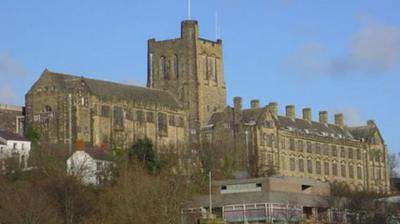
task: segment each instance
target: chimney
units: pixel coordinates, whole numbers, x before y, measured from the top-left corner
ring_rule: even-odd
[[[234,123],[237,124],[241,121],[242,105],[242,98],[237,96],[238,97],[234,97]]]
[[[268,106],[270,111],[271,112],[273,116],[277,116],[278,114],[278,104],[275,102],[270,102]]]
[[[259,108],[260,104],[260,101],[257,99],[253,99],[255,100],[251,100],[251,109]]]
[[[308,121],[312,121],[312,113],[311,108],[304,108],[303,111],[303,119]]]
[[[345,126],[344,125],[344,118],[342,113],[338,113],[334,115],[335,117],[335,124],[341,127]]]
[[[286,117],[290,118],[294,120],[295,118],[295,106],[293,105],[287,105],[286,108]]]
[[[373,120],[368,120],[367,122],[367,126],[372,127],[376,126],[375,125],[375,121]]]
[[[328,124],[328,112],[326,111],[320,111],[319,114],[319,122],[323,124]]]

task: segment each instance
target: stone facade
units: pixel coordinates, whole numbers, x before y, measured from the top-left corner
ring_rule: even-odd
[[[137,139],[147,137],[151,139],[157,149],[172,145],[182,147],[187,140],[186,129],[186,114],[179,102],[170,93],[157,90],[120,84],[52,72],[45,70],[39,79],[26,95],[26,101],[27,121],[29,125],[33,125],[39,128],[43,138],[53,143],[67,143],[71,137],[73,142],[80,140],[98,146],[118,146],[126,149]],[[72,136],[69,136],[69,123],[71,123]]]
[[[335,114],[335,124],[328,123],[328,115],[326,111],[320,112],[320,121],[311,121],[311,108],[304,108],[302,118],[296,118],[294,105],[286,106],[286,116],[277,115],[277,103],[271,103],[265,107],[259,107],[258,102],[253,100],[251,109],[241,109],[241,97],[236,97],[234,101],[235,108],[227,107],[224,112],[220,112],[213,115],[208,126],[202,129],[202,138],[206,140],[215,139],[225,131],[225,142],[235,142],[233,150],[240,152],[238,159],[243,159],[242,164],[250,170],[254,176],[267,176],[272,169],[279,174],[285,176],[307,177],[329,182],[338,181],[346,182],[354,189],[366,189],[383,192],[387,192],[390,188],[388,172],[388,150],[376,124],[372,121],[368,121],[367,125],[359,127],[349,127],[344,125],[342,114]]]
[[[0,130],[3,130],[22,135],[24,134],[24,108],[19,106],[8,105],[4,104],[0,104]]]
[[[190,133],[193,137],[192,140],[196,140],[200,127],[206,125],[212,114],[216,112],[221,111],[226,107],[226,93],[223,69],[222,40],[217,40],[216,42],[199,38],[199,31],[197,21],[184,21],[181,25],[181,37],[177,39],[158,41],[154,39],[150,39],[148,45],[148,87],[165,90],[173,94],[182,104],[189,114],[188,118]]]

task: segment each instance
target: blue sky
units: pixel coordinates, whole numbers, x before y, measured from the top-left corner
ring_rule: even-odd
[[[312,107],[314,120],[318,118],[318,110],[329,110],[331,122],[335,112],[344,112],[347,125],[362,125],[369,119],[375,119],[391,151],[400,152],[399,128],[400,124],[400,88],[400,1],[396,0],[371,1],[324,0],[192,0],[192,17],[199,21],[201,37],[215,40],[215,14],[218,14],[219,27],[224,46],[225,74],[229,104],[236,95],[243,96],[246,107],[251,99],[260,99],[263,105],[273,101],[278,101],[282,114],[286,104],[295,104],[298,117],[303,107]],[[44,69],[145,86],[147,42],[149,38],[163,39],[179,37],[180,21],[187,18],[187,0],[182,0],[110,1],[92,0],[24,0],[0,0],[0,103],[24,105],[24,95]]]

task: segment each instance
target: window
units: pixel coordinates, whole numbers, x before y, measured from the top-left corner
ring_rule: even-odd
[[[133,121],[133,115],[131,110],[127,110],[126,113],[126,119],[131,121],[132,119]]]
[[[281,143],[281,145],[282,149],[286,149],[285,138],[282,138]]]
[[[361,160],[361,150],[359,149],[357,149],[357,159],[360,160]]]
[[[164,113],[158,113],[158,125],[159,135],[162,136],[167,136],[168,134],[167,115]]]
[[[175,120],[175,116],[174,115],[170,115],[169,118],[169,126],[175,126],[176,125]]]
[[[332,174],[333,176],[337,176],[337,172],[338,172],[337,168],[337,164],[335,163],[333,163],[332,166]]]
[[[267,145],[268,147],[272,147],[273,141],[273,135],[269,135],[267,138],[268,140],[267,141]]]
[[[208,80],[209,79],[208,72],[208,67],[207,69],[208,65],[208,57],[204,56],[202,56],[202,59],[204,63],[203,74],[205,80]]]
[[[321,174],[321,162],[320,161],[316,161],[316,174]]]
[[[13,149],[16,149],[17,147],[17,143],[13,143]]]
[[[180,127],[184,127],[184,121],[183,117],[178,117],[178,121],[177,126]]]
[[[353,150],[354,149],[350,148],[348,150],[348,157],[349,159],[353,159]]]
[[[362,170],[360,166],[358,166],[357,169],[357,177],[358,179],[362,179]]]
[[[349,165],[349,176],[350,178],[354,178],[354,169],[353,165]]]
[[[303,152],[303,141],[302,140],[298,140],[298,150],[299,152]]]
[[[165,79],[168,80],[169,78],[168,70],[167,65],[167,60],[165,56],[161,56],[160,59],[160,76]]]
[[[311,160],[307,160],[307,169],[308,173],[313,173],[312,161]]]
[[[177,55],[175,54],[173,58],[174,68],[175,78],[178,79],[179,77],[179,60]]]
[[[320,143],[316,143],[316,154],[321,154],[321,147]]]
[[[324,144],[323,147],[323,154],[329,156],[329,145],[328,144]]]
[[[307,142],[307,153],[312,153],[312,143],[308,141]]]
[[[121,107],[115,106],[113,108],[113,128],[116,129],[123,129],[124,125],[123,110]]]
[[[325,160],[324,165],[324,173],[325,175],[329,175],[330,174],[329,169],[329,162],[326,162]]]
[[[101,108],[101,116],[104,117],[109,117],[110,111],[110,107],[106,105],[102,105]]]
[[[343,147],[341,147],[340,153],[340,157],[345,158],[346,156],[345,148]]]
[[[215,63],[215,58],[211,57],[207,57],[207,74],[209,79],[214,80],[215,80],[215,67],[214,69]]]
[[[341,167],[341,175],[342,177],[346,177],[346,168],[345,164],[342,164]]]
[[[136,115],[137,121],[142,122],[144,122],[144,112],[142,111],[137,111],[136,113],[137,117]]]
[[[155,122],[154,121],[154,117],[153,112],[146,112],[146,122],[151,123]]]
[[[294,151],[295,149],[295,144],[294,139],[291,138],[289,143],[290,145],[289,146],[290,150]]]
[[[337,149],[336,145],[332,145],[332,156],[337,157]]]
[[[298,162],[299,167],[299,171],[302,172],[304,172],[304,160],[302,159],[300,159],[298,160],[299,164]]]
[[[295,171],[295,159],[294,158],[290,158],[289,164],[290,162],[289,166],[290,164],[290,169],[291,171]]]

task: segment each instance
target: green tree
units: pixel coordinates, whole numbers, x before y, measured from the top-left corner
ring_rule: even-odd
[[[28,140],[32,142],[33,145],[37,145],[39,143],[41,135],[40,137],[40,135],[39,131],[33,126],[29,126],[25,135],[25,136]]]
[[[135,142],[134,144],[128,151],[129,160],[136,159],[140,162],[146,167],[148,171],[154,172],[159,171],[161,167],[160,162],[156,157],[151,140],[147,138],[143,138],[145,139],[140,139]]]

